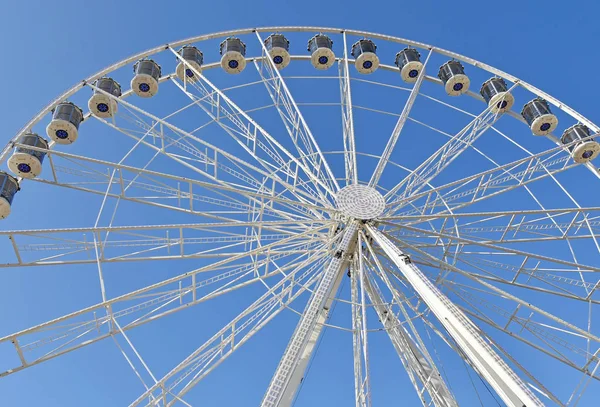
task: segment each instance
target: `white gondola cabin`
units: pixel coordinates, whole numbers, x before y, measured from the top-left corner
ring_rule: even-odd
[[[161,67],[154,61],[150,59],[141,59],[134,64],[134,76],[131,81],[131,88],[136,95],[145,98],[151,97],[157,94],[159,87],[159,79],[161,75]]]
[[[530,127],[533,134],[539,136],[546,135],[555,130],[558,124],[558,119],[551,111],[548,103],[543,98],[536,98],[525,104],[522,110],[521,114]]]
[[[504,80],[499,77],[494,77],[484,82],[480,90],[480,93],[488,105],[491,111],[495,113],[502,113],[511,109],[511,108],[514,103],[514,96],[510,93]]]
[[[596,158],[600,153],[600,144],[588,136],[590,136],[590,131],[584,124],[577,124],[565,130],[561,138],[561,142],[564,144],[572,144],[568,147],[573,157],[574,161],[581,163],[586,163]]]
[[[398,67],[400,71],[401,76],[404,81],[408,83],[413,83],[417,81],[418,76],[424,67],[423,63],[420,60],[420,53],[416,49],[408,47],[397,53],[395,59],[395,63]]]
[[[177,52],[186,63],[177,58],[179,62],[176,68],[176,76],[182,81],[194,82],[198,80],[197,75],[195,72],[200,73],[202,68],[203,60],[203,53],[195,47],[190,45],[185,45]]]
[[[465,73],[463,65],[459,61],[451,60],[442,65],[439,70],[438,76],[444,84],[446,93],[450,96],[458,96],[467,92],[470,86],[470,80]]]
[[[311,62],[314,67],[320,70],[325,70],[331,67],[335,61],[335,55],[332,49],[333,45],[333,41],[326,35],[322,34],[317,34],[309,40],[307,49],[311,54]]]
[[[88,101],[88,107],[91,113],[100,118],[107,118],[112,117],[117,113],[118,107],[117,101],[105,94],[95,89],[93,95]],[[105,92],[117,98],[122,95],[121,87],[113,78],[104,77],[99,79],[95,82],[95,86]]]
[[[269,55],[273,62],[276,67],[280,70],[288,66],[290,59],[289,46],[289,42],[284,35],[280,34],[273,34],[265,39],[264,43]]]
[[[366,39],[361,39],[352,46],[351,54],[355,59],[355,66],[358,72],[362,74],[369,74],[375,72],[379,66],[379,59],[376,53],[376,46],[373,41]]]
[[[4,219],[10,215],[11,211],[11,207],[14,197],[19,190],[19,184],[16,178],[7,173],[0,171],[0,219]]]
[[[78,129],[80,124],[83,120],[83,111],[77,106],[71,102],[60,102],[52,111],[52,119],[46,129],[47,135],[58,144],[66,145],[75,142],[78,137]]]
[[[220,44],[220,54],[222,55],[221,62],[221,67],[228,73],[233,74],[237,74],[243,71],[246,66],[245,53],[246,55],[246,45],[239,39],[235,37],[229,37]]]
[[[28,148],[28,146],[40,148],[47,150],[48,148],[48,143],[45,139],[34,133],[28,133],[23,135],[17,140],[17,144],[12,155],[9,159],[7,164],[10,170],[16,175],[25,178],[34,178],[41,174],[43,161],[46,155],[46,151],[39,151]]]

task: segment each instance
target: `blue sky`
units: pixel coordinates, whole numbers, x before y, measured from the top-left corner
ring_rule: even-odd
[[[570,105],[594,122],[599,122],[596,97],[600,84],[595,78],[600,56],[594,49],[600,32],[597,22],[598,6],[588,1],[553,2],[509,1],[494,3],[469,0],[455,4],[426,0],[415,2],[299,2],[295,4],[237,1],[188,3],[105,1],[101,3],[61,2],[15,2],[4,7],[0,19],[0,35],[4,40],[5,63],[0,66],[6,96],[0,100],[3,139],[7,141],[41,108],[69,86],[108,65],[147,48],[199,34],[253,26],[300,25],[342,27],[388,34],[436,45],[483,61],[528,81]],[[143,389],[109,339],[65,357],[0,380],[0,391],[6,406],[123,405],[133,400]],[[95,265],[59,269],[4,269],[0,275],[0,337],[99,301]],[[140,351],[161,376],[208,335],[216,330],[262,290],[253,287],[240,301],[222,298],[185,312],[181,316],[139,328]],[[206,405],[256,405],[285,345],[286,333],[292,330],[296,320],[287,318],[261,332],[262,345],[250,342],[237,359],[226,362],[231,375],[208,378],[198,389]],[[350,359],[339,365],[343,351],[321,352],[311,369],[313,376],[299,396],[297,406],[341,405],[352,401],[353,389]],[[98,207],[86,207],[86,202],[76,194],[65,193],[64,199],[78,204],[77,215],[55,213],[41,206],[35,194],[53,190],[41,189],[21,193],[14,201],[39,214],[30,218],[18,212],[0,227],[13,229],[58,226],[57,222],[71,226],[92,224]],[[386,337],[373,334],[374,360],[378,367],[373,369],[375,401],[384,406],[396,402],[394,387],[398,394],[411,391],[398,360],[390,361],[392,349]],[[126,270],[107,267],[107,286],[113,296],[196,266],[169,262],[142,275],[142,265],[128,266]],[[328,329],[322,343],[323,349],[335,349],[338,343],[350,344],[348,334]],[[131,220],[141,222],[154,210],[131,214]],[[459,393],[468,380],[461,367],[461,379],[453,390]],[[587,195],[592,204],[598,197],[597,188]],[[58,209],[58,199],[50,199],[47,208]],[[97,138],[100,154],[111,154]],[[363,146],[380,152],[383,143]],[[186,221],[183,217],[176,216],[164,222]],[[381,126],[393,126],[393,121],[382,119]],[[451,357],[438,340],[439,352]],[[272,343],[272,352],[265,354],[265,344]],[[381,106],[389,104],[382,90]],[[146,338],[154,338],[154,346],[147,345]],[[345,322],[342,312],[333,317]],[[598,383],[592,383],[592,391],[598,392]],[[318,403],[310,395],[321,394]],[[410,392],[406,403],[415,402]],[[307,110],[306,117],[319,118]],[[597,256],[588,259],[598,264]],[[488,394],[485,402],[494,403]],[[472,397],[467,403],[479,403]],[[479,90],[478,81],[471,89]]]

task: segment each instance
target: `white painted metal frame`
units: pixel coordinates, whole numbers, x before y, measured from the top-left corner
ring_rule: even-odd
[[[338,66],[340,85],[340,90],[342,125],[344,152],[344,157],[346,180],[347,184],[354,184],[358,183],[358,169],[356,155],[356,149],[354,129],[354,123],[352,99],[351,88],[351,82],[349,66],[347,37],[346,32],[343,32],[343,56],[342,60],[338,61]]]
[[[328,185],[331,190],[338,191],[340,187],[321,150],[294,99],[282,75],[269,54],[264,42],[258,30],[256,36],[262,48],[262,58],[259,60],[255,59],[254,63],[281,117],[301,159],[306,167],[311,171],[316,170],[317,174],[314,175],[318,178],[324,178],[324,182]],[[300,140],[302,145],[298,144]]]
[[[380,231],[368,225],[367,229],[370,235],[385,252],[402,273],[457,344],[477,369],[479,374],[486,379],[506,404],[512,407],[535,406],[544,406],[541,402],[529,389],[514,372],[483,339],[471,321],[436,287],[425,276],[408,258],[405,254],[394,245]]]
[[[479,116],[454,108],[473,120],[455,136],[420,123],[449,137],[449,141],[384,194],[388,203],[384,216],[372,222],[343,218],[335,203],[340,184],[308,125],[283,76],[269,57],[260,33],[293,31],[341,34],[344,52],[337,60],[341,110],[346,184],[359,184],[353,111],[367,108],[352,102],[351,81],[396,86],[350,77],[347,36],[363,36],[429,50],[425,64],[436,54],[456,59],[511,81],[510,92],[520,87],[544,99],[597,133],[600,129],[572,109],[526,82],[482,63],[436,47],[379,34],[315,27],[277,27],[231,31],[192,38],[152,49],[112,65],[65,92],[30,121],[0,153],[0,163],[5,161],[19,136],[32,129],[57,103],[88,87],[114,99],[122,108],[116,117],[98,122],[134,140],[135,144],[118,163],[61,151],[52,142],[47,153],[51,176],[33,181],[101,196],[100,210],[93,228],[0,231],[9,240],[15,260],[0,264],[0,268],[96,263],[101,285],[102,303],[1,338],[0,343],[11,342],[21,364],[0,373],[0,378],[111,336],[146,390],[132,405],[191,405],[181,397],[305,291],[313,293],[301,317],[262,401],[263,406],[291,406],[334,301],[340,282],[350,265],[352,325],[356,407],[372,405],[366,309],[373,307],[398,353],[423,405],[458,406],[411,320],[418,317],[431,327],[431,313],[454,340],[453,348],[468,361],[509,406],[543,405],[493,348],[499,350],[533,382],[530,386],[560,406],[564,403],[472,321],[479,321],[581,372],[583,377],[567,403],[579,400],[592,379],[600,381],[600,338],[591,331],[592,305],[600,304],[597,289],[600,283],[587,277],[600,269],[578,261],[573,242],[591,241],[600,255],[600,208],[580,204],[556,176],[575,167],[565,146],[553,134],[546,137],[558,147],[534,154],[495,127],[502,114],[493,114],[488,107]],[[255,283],[266,285],[266,293],[165,376],[157,379],[127,335],[127,330]],[[177,46],[232,35],[250,35],[259,40],[262,55],[246,59],[255,66],[268,93],[295,147],[293,154],[233,100],[207,73],[220,64],[207,63],[200,73],[174,50]],[[200,81],[180,83],[172,73],[159,80],[175,86],[192,102],[162,119],[129,101],[130,90],[119,99],[97,88],[92,81],[137,60],[164,51],[173,53]],[[104,289],[103,263],[209,258],[212,264],[112,299]],[[589,304],[588,329],[580,328],[497,287],[496,283]],[[112,226],[121,200],[203,218],[198,223],[139,226]],[[424,81],[442,83],[421,70],[401,114],[379,111],[399,118],[367,185],[380,189],[380,180],[406,122],[417,96],[452,106],[419,91]],[[490,162],[494,168],[442,185],[432,186],[435,177],[465,150],[473,149]],[[519,211],[465,212],[468,207],[519,188],[528,192],[540,209]],[[492,130],[522,150],[528,156],[502,165],[472,145],[486,130]],[[551,179],[574,207],[548,210],[530,189],[531,183]],[[251,157],[243,159],[203,140],[201,131],[213,122]],[[205,113],[206,123],[188,132],[170,123],[172,115],[197,105]],[[520,250],[518,244],[539,244],[561,240],[568,246],[572,260]],[[159,154],[193,172],[195,179],[146,169]],[[155,152],[144,167],[123,164],[136,148],[149,148]],[[422,301],[415,305],[393,284],[391,276],[417,294]],[[109,201],[116,203],[108,227],[99,223]],[[417,266],[440,266],[434,284]],[[586,359],[583,365],[557,350],[559,345]],[[520,265],[489,258],[502,254],[522,259]],[[562,334],[585,339],[587,348],[563,339]],[[449,291],[461,302],[454,305],[436,285]],[[392,299],[387,302],[375,279],[382,281]],[[452,272],[468,278],[474,285],[452,279]],[[135,357],[130,359],[118,340],[123,339]],[[589,162],[584,166],[600,179],[600,171]],[[500,307],[498,301],[512,301],[514,309]],[[521,308],[533,311],[528,319],[518,314]],[[380,70],[398,72],[396,67],[380,64]],[[309,57],[292,55],[292,60],[305,63]],[[551,320],[553,325],[534,318],[533,313]],[[513,111],[503,115],[525,121]],[[522,334],[523,330],[533,335],[539,343]],[[392,311],[397,306],[404,320]],[[489,269],[512,273],[509,277]],[[202,272],[212,275],[200,281]],[[153,379],[148,385],[142,375]]]
[[[353,339],[354,374],[355,376],[355,397],[356,407],[372,407],[371,392],[370,367],[368,345],[366,289],[365,284],[367,283],[362,248],[362,239],[359,233],[357,244],[357,255],[353,260],[351,269],[349,270],[351,281],[352,321]]]
[[[349,253],[353,251],[358,230],[358,225],[356,221],[347,226],[340,242],[335,248],[335,254],[331,259],[317,287],[307,305],[271,381],[261,404],[263,406],[291,406],[293,400],[321,331],[319,324],[326,320],[329,312],[332,293],[334,295],[349,260]]]
[[[420,395],[423,406],[427,406],[431,403],[437,407],[458,407],[458,404],[453,396],[421,339],[419,334],[412,323],[403,305],[407,298],[400,298],[400,293],[395,289],[380,262],[368,239],[363,237],[366,245],[378,270],[377,274],[392,294],[394,300],[398,305],[407,323],[411,328],[412,332],[411,336],[392,310],[391,306],[387,306],[376,283],[367,283],[367,288],[370,299],[396,350],[410,376],[416,391]],[[425,400],[425,392],[429,394],[429,400]]]
[[[429,60],[433,51],[431,48],[420,72],[401,113],[390,137],[374,171],[369,182],[369,186],[373,186],[378,185],[384,170],[391,156],[395,146],[407,120],[411,110],[415,102],[422,84],[425,77],[425,71]],[[393,194],[396,190],[392,189],[388,194]]]

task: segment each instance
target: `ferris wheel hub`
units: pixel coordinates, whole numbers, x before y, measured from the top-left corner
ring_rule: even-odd
[[[365,185],[353,184],[342,188],[337,194],[336,199],[338,207],[343,214],[349,217],[361,220],[368,220],[376,218],[382,214],[385,208],[385,199],[376,189]]]

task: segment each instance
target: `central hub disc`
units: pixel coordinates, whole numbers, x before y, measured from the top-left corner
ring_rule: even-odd
[[[361,220],[368,220],[376,218],[382,214],[385,208],[385,198],[374,188],[363,185],[353,184],[345,187],[338,192],[336,198],[338,207],[343,214],[349,217]]]

